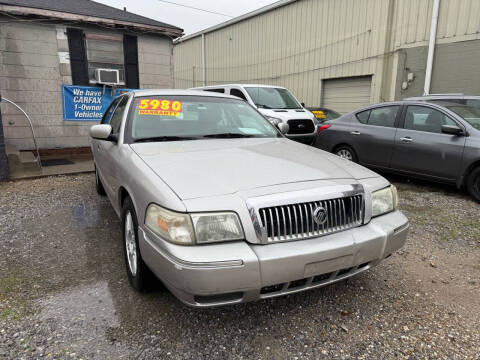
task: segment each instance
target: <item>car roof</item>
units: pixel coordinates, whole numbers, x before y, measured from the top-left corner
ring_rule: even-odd
[[[451,94],[434,94],[422,96],[405,98],[404,100],[430,100],[455,99],[480,99],[480,95],[467,95],[460,93],[453,93]]]
[[[207,92],[199,90],[170,89],[149,89],[147,90],[133,90],[132,92],[134,97],[149,96],[160,96],[164,95],[173,96],[177,95],[178,96],[194,96],[213,97],[217,97],[234,99],[238,100],[239,98],[235,96],[219,93]]]
[[[382,103],[372,104],[355,110],[350,113],[356,113],[360,112],[379,107],[388,106],[392,106],[397,105],[395,106],[408,105],[428,106],[433,107],[444,107],[448,105],[452,105],[454,103],[449,103],[448,101],[442,102],[430,102],[426,103],[425,101],[415,100],[402,100],[398,101],[384,102]]]
[[[275,85],[257,84],[246,84],[233,83],[229,84],[226,84],[212,85],[200,87],[196,87],[192,89],[211,89],[229,87],[235,86],[247,88],[248,87],[259,87],[276,88],[287,89],[284,87]]]

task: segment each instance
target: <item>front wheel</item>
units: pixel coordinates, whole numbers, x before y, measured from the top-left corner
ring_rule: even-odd
[[[466,182],[466,186],[469,193],[477,202],[480,202],[480,167],[478,167],[472,171],[469,175]]]
[[[153,279],[153,275],[144,262],[141,256],[138,240],[138,225],[136,213],[131,198],[127,197],[124,202],[122,210],[123,236],[123,243],[125,263],[127,272],[127,276],[132,287],[139,291],[146,291]]]
[[[346,145],[343,145],[339,147],[333,152],[340,157],[350,161],[357,162],[358,160],[356,155],[354,151],[351,147]]]

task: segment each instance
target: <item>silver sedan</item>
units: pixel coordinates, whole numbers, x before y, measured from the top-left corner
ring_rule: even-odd
[[[386,179],[361,166],[315,148],[288,140],[282,135],[289,130],[282,123],[276,129],[259,112],[240,99],[215,93],[177,90],[146,90],[127,93],[115,99],[105,114],[101,124],[91,127],[92,147],[95,159],[97,192],[107,195],[123,224],[123,241],[127,274],[132,287],[145,291],[152,276],[158,277],[183,303],[200,307],[230,304],[278,296],[327,285],[362,272],[378,264],[404,245],[409,224],[407,218],[398,210],[396,189]]]

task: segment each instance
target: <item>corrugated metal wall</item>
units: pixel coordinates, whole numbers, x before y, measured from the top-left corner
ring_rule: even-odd
[[[205,34],[206,74],[207,85],[227,82],[278,84],[288,88],[309,105],[317,105],[321,102],[322,79],[367,75],[373,75],[372,84],[371,102],[394,99],[398,52],[400,48],[426,45],[428,41],[433,0],[300,0],[254,17]],[[480,24],[480,0],[441,0],[440,17],[438,29],[438,43],[467,40],[479,38]],[[175,87],[180,88],[202,85],[202,52],[201,35],[175,44],[174,56],[175,62]]]

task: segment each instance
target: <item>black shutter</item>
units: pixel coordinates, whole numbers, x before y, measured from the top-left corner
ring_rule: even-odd
[[[89,85],[88,67],[85,42],[85,37],[83,31],[79,29],[68,28],[67,33],[71,68],[72,78],[72,83],[75,85]]]
[[[138,60],[138,52],[137,37],[130,35],[124,35],[124,39],[123,43],[124,47],[124,59],[125,75],[125,79],[126,87],[134,89],[139,89]]]

